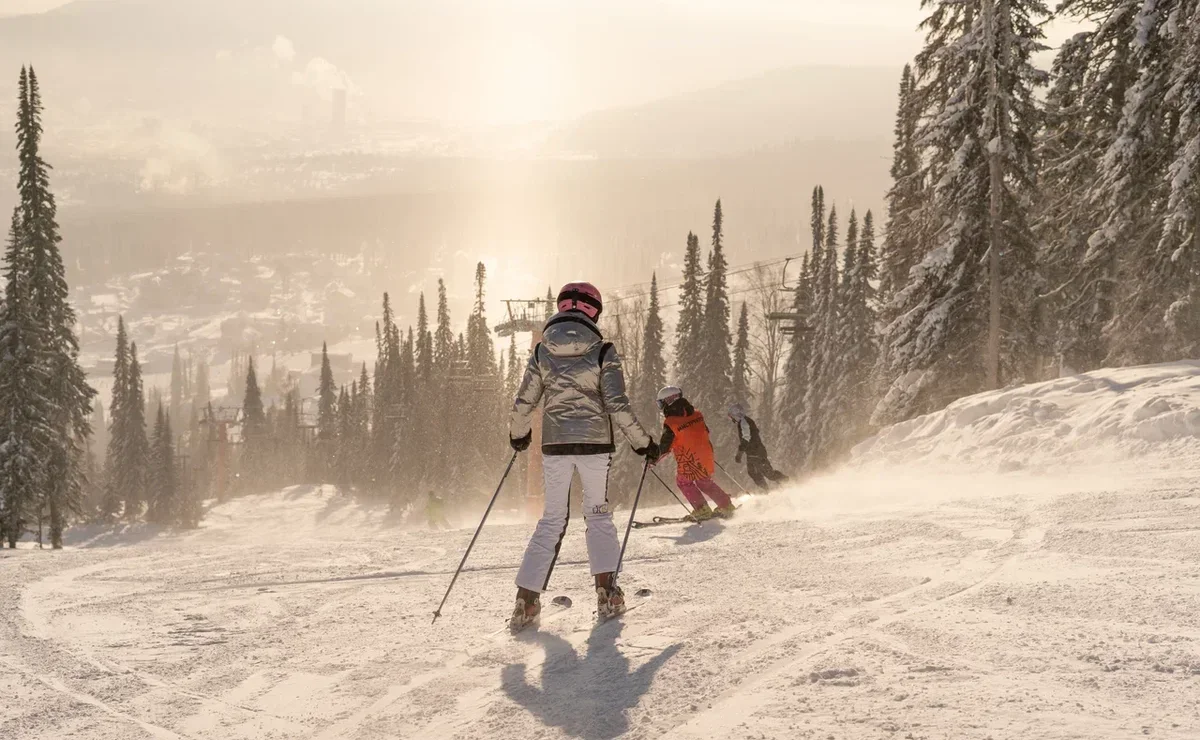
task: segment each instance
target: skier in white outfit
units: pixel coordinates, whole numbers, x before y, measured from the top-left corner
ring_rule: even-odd
[[[515,631],[537,620],[540,610],[540,595],[547,587],[568,524],[570,487],[574,471],[579,473],[583,489],[583,505],[589,561],[597,592],[598,612],[602,619],[621,614],[625,609],[624,594],[614,581],[621,546],[607,500],[609,469],[615,448],[614,421],[639,454],[650,459],[657,458],[657,445],[640,424],[631,410],[620,360],[613,344],[605,342],[595,322],[602,310],[601,294],[589,283],[570,283],[562,288],[557,301],[559,312],[546,323],[542,341],[532,352],[511,413],[509,433],[513,449],[523,452],[532,443],[531,420],[539,403],[544,404],[542,442],[545,497],[544,513],[530,540],[515,582],[519,591],[510,625]]]

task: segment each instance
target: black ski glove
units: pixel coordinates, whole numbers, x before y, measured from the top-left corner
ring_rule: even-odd
[[[735,462],[737,463],[741,463],[743,458],[743,451],[739,449],[735,456]]]
[[[529,448],[532,440],[532,430],[521,438],[514,438],[510,437],[510,444],[513,450],[517,452],[524,452]]]
[[[658,444],[651,438],[647,446],[639,449],[635,447],[634,452],[640,456],[644,457],[650,463],[656,462],[660,455]]]

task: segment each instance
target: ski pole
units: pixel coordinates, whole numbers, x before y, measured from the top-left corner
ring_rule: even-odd
[[[714,460],[714,462],[717,466],[737,487],[741,489],[744,494],[751,495],[749,491],[733,476],[718,461]]]
[[[480,533],[517,458],[518,452],[514,452],[499,483],[467,548],[440,604],[433,614],[433,623],[439,618],[441,610],[446,602],[465,563]]]
[[[613,582],[615,583],[620,573],[626,548],[640,498],[644,485],[647,473],[651,467],[648,458],[644,465],[643,471],[635,497],[622,544],[617,566],[612,578]]]
[[[681,504],[689,516],[692,512],[692,509],[661,477],[651,466],[649,470],[665,489],[670,492],[677,502]],[[623,434],[632,447],[633,443],[628,434],[622,429]]]
[[[684,501],[680,497],[678,493],[665,482],[657,472],[652,467],[650,471],[658,480],[662,486],[668,490],[672,495],[684,508],[690,517],[692,511],[691,507]],[[703,526],[702,522],[696,522],[698,525]]]

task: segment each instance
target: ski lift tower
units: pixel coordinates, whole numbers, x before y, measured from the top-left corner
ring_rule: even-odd
[[[506,319],[495,327],[496,333],[503,338],[526,332],[531,333],[530,352],[542,341],[542,331],[547,319],[553,314],[555,302],[547,297],[528,300],[506,300]],[[532,437],[526,469],[525,501],[526,513],[529,518],[541,517],[544,499],[542,480],[543,464],[541,452],[542,414],[540,408],[532,417]]]
[[[230,439],[230,427],[240,427],[242,407],[214,407],[210,405],[204,411],[200,424],[208,427],[208,443],[214,447],[214,458],[215,470],[213,483],[218,501],[225,502],[229,486],[229,459],[231,446],[241,443]]]

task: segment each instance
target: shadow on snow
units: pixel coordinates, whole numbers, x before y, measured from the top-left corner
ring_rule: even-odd
[[[648,691],[658,670],[680,650],[681,644],[671,645],[631,673],[629,660],[620,650],[616,642],[624,626],[618,619],[596,625],[588,639],[586,655],[581,658],[570,643],[555,634],[536,632],[526,639],[543,646],[545,658],[541,668],[540,688],[529,683],[526,664],[506,665],[502,671],[502,687],[508,697],[526,710],[545,726],[559,728],[568,735],[585,740],[607,740],[621,736],[630,730],[628,713]]]

